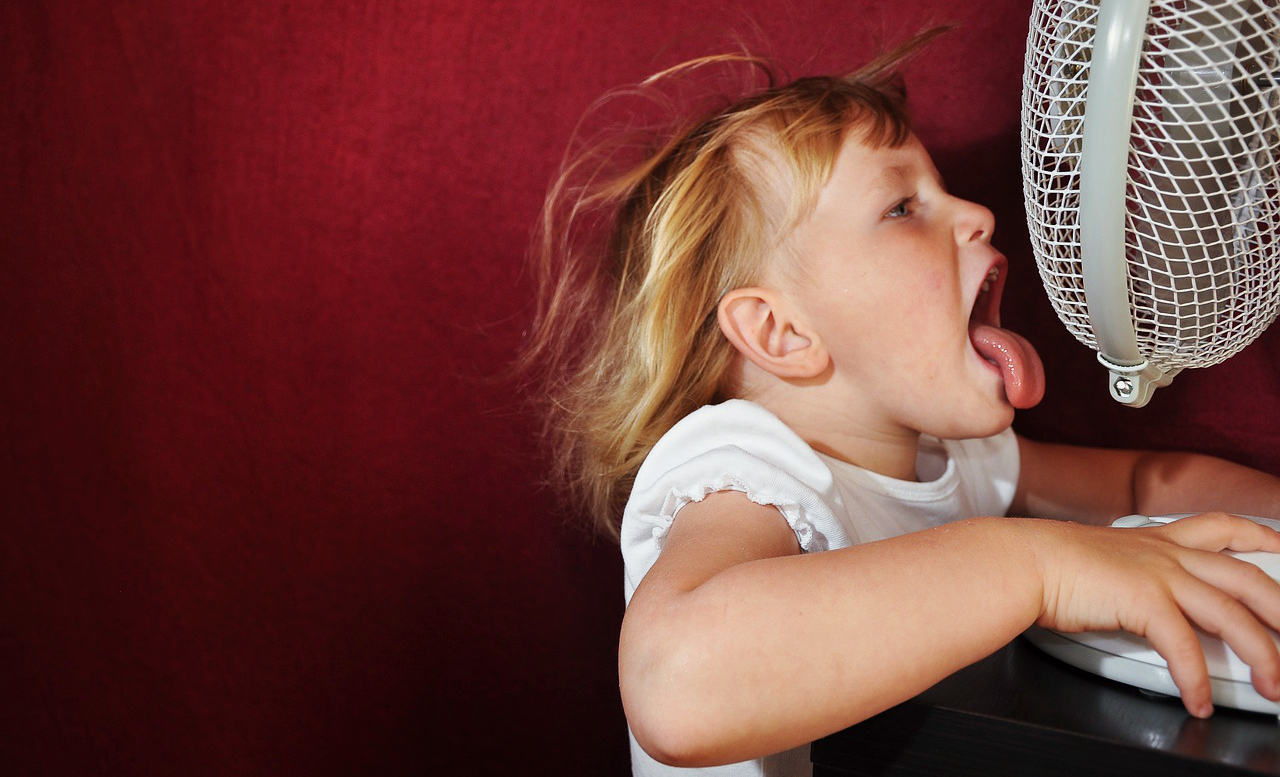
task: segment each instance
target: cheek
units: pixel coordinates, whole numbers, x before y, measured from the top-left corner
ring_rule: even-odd
[[[925,275],[922,281],[922,289],[933,297],[939,294],[949,287],[952,281],[950,274],[939,270],[937,271],[932,271]]]

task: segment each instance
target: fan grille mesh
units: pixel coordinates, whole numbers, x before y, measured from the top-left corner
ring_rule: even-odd
[[[1277,159],[1280,154],[1280,89],[1277,84],[1280,19],[1276,0],[1154,2],[1149,13],[1135,92],[1126,181],[1126,231],[1124,251],[1128,269],[1130,306],[1140,351],[1148,360],[1167,368],[1202,367],[1222,362],[1252,341],[1272,322],[1280,305],[1280,192]],[[1031,239],[1042,281],[1059,318],[1079,341],[1098,349],[1086,305],[1080,253],[1080,157],[1086,89],[1099,0],[1038,0],[1033,12],[1025,64],[1022,126],[1024,189]]]

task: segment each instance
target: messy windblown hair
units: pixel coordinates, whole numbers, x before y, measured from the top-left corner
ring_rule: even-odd
[[[757,87],[727,105],[678,126],[642,149],[642,158],[619,167],[626,143],[600,144],[567,159],[546,200],[533,252],[540,281],[539,307],[522,363],[538,377],[532,392],[542,401],[544,431],[553,455],[552,478],[575,508],[615,539],[623,506],[640,465],[658,439],[683,417],[702,406],[734,397],[734,350],[717,326],[716,307],[723,292],[754,283],[766,263],[783,256],[788,234],[813,205],[851,131],[871,147],[900,146],[911,133],[897,67],[943,30],[935,27],[850,74],[802,78],[781,84],[771,63],[751,55],[724,55],[694,60],[648,78],[640,92],[656,90],[715,68],[744,68],[756,74]]]

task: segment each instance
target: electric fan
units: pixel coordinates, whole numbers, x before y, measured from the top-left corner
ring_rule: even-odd
[[[1059,319],[1080,342],[1094,349],[1109,373],[1110,392],[1117,401],[1139,408],[1182,369],[1216,365],[1251,343],[1275,318],[1280,300],[1280,195],[1277,190],[1280,135],[1279,0],[1035,0],[1025,60],[1022,115],[1023,183],[1032,245],[1043,284]]]
[[[1280,66],[1280,0],[1034,0],[1025,63],[1022,120],[1024,194],[1033,249],[1043,284],[1059,319],[1077,339],[1094,350],[1109,373],[1110,393],[1118,402],[1140,408],[1182,369],[1217,365],[1251,343],[1275,318],[1280,300]],[[1033,628],[1026,636],[1052,656],[1096,674],[1163,694],[1177,694],[1165,662],[1142,637],[1121,633],[1060,634]],[[1221,640],[1201,634],[1217,704],[1280,714],[1280,706],[1261,697],[1249,684],[1249,669]],[[1280,554],[1242,554],[1247,559],[1280,580]],[[1131,515],[1116,524],[1131,526],[1172,520]]]

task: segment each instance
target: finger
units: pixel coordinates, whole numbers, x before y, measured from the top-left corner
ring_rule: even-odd
[[[1274,629],[1280,630],[1280,584],[1262,569],[1253,564],[1222,553],[1191,553],[1182,557],[1181,562],[1186,570],[1199,579],[1220,590],[1239,602],[1264,623]]]
[[[1181,545],[1204,550],[1219,551],[1223,550],[1280,552],[1280,533],[1258,522],[1225,513],[1205,513],[1169,523],[1159,527],[1152,527],[1152,531],[1161,532]]]
[[[1174,683],[1178,688],[1184,705],[1189,713],[1198,718],[1207,718],[1213,713],[1212,694],[1207,666],[1200,643],[1191,625],[1176,607],[1166,611],[1154,613],[1145,628],[1133,630],[1146,638],[1159,655],[1165,659]]]
[[[1259,619],[1274,618],[1280,602],[1280,586],[1255,567],[1228,557],[1214,555],[1189,561],[1188,570],[1205,581],[1203,589],[1193,584],[1198,590],[1180,593],[1179,603],[1187,617],[1204,631],[1220,638],[1251,668],[1253,685],[1261,695],[1272,700],[1280,698],[1280,651],[1272,634]]]

